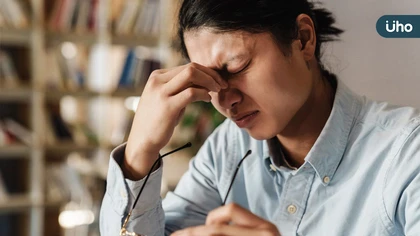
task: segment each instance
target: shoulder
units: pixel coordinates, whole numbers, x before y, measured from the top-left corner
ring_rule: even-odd
[[[413,168],[419,171],[420,167],[420,113],[418,109],[411,107],[398,106],[383,102],[372,101],[365,99],[364,105],[362,107],[361,112],[356,121],[364,130],[366,135],[373,136],[378,146],[389,146],[385,149],[388,150],[389,166],[391,172],[409,170]]]
[[[366,148],[372,149],[373,148],[377,151],[386,151],[388,157],[394,157],[396,154],[402,147],[407,145],[406,140],[417,129],[420,124],[420,111],[416,108],[405,106],[398,106],[385,102],[378,102],[363,98],[361,101],[360,109],[354,120],[352,135],[355,141],[359,141],[365,145],[375,145]]]
[[[363,124],[372,125],[381,128],[385,130],[391,130],[408,128],[410,129],[417,122],[418,124],[420,117],[420,110],[412,107],[406,106],[400,106],[391,104],[387,102],[382,102],[374,101],[369,99],[363,98],[362,107],[361,111],[356,121]]]
[[[386,169],[383,176],[382,189],[382,199],[389,221],[394,225],[399,225],[401,215],[405,215],[405,210],[407,199],[416,194],[420,194],[420,115],[417,109],[409,107],[394,106],[386,103],[371,102],[367,102],[367,110],[360,121],[367,127],[378,130],[374,135],[378,146],[388,146],[388,152],[383,154],[386,158]]]

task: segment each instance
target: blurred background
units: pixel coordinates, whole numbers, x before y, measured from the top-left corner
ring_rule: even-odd
[[[126,141],[139,97],[150,73],[155,69],[171,67],[185,63],[179,55],[171,49],[176,13],[179,1],[173,0],[0,0],[0,235],[99,235],[99,210],[106,184],[106,176],[110,152],[117,146]],[[340,41],[324,45],[323,63],[356,92],[377,100],[385,100],[395,104],[408,105],[420,108],[420,72],[420,48],[419,39],[385,39],[378,35],[375,28],[376,22],[382,15],[401,14],[419,14],[420,4],[419,0],[398,0],[350,1],[325,0],[321,2],[336,15],[338,26],[346,31]],[[186,113],[166,149],[178,147],[189,141],[193,142],[193,148],[174,154],[165,160],[162,190],[162,196],[174,189],[180,177],[188,167],[188,162],[206,138],[224,119],[209,103],[194,103],[187,108]]]

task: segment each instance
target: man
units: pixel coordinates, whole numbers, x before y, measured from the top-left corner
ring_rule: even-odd
[[[119,147],[112,153],[107,188],[101,212],[101,234],[106,235],[118,234],[150,169],[159,156],[159,152],[168,142],[186,106],[195,101],[211,101],[218,111],[228,118],[208,139],[190,165],[190,169],[183,177],[174,193],[169,193],[162,206],[159,195],[162,167],[155,168],[125,227],[128,231],[146,235],[293,235],[420,235],[420,114],[414,108],[400,108],[368,100],[353,93],[332,74],[324,69],[320,60],[320,47],[323,42],[330,41],[342,31],[332,26],[334,20],[328,11],[316,8],[305,0],[292,1],[184,0],[179,15],[179,35],[181,50],[191,63],[171,69],[158,70],[152,73],[142,95],[127,144]],[[249,149],[253,152],[244,162],[228,195],[228,190],[237,164]],[[223,206],[226,194],[228,204]]]

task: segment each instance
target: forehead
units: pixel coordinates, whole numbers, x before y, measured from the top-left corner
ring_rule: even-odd
[[[185,44],[191,61],[212,68],[222,68],[223,66],[227,66],[237,60],[240,60],[251,56],[255,49],[256,44],[260,35],[261,34],[253,34],[241,31],[229,32],[215,32],[209,29],[198,29],[200,30],[188,31],[184,34]]]

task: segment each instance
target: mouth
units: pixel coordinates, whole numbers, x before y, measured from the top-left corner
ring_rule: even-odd
[[[241,128],[245,128],[250,126],[252,121],[255,120],[256,117],[259,113],[259,111],[252,111],[254,112],[249,112],[238,115],[239,116],[232,117],[232,120]]]

